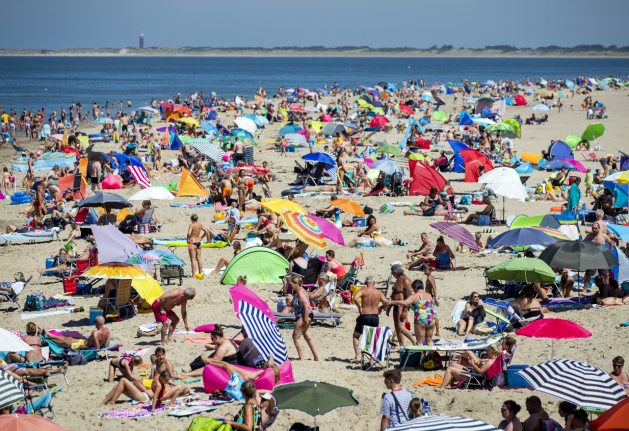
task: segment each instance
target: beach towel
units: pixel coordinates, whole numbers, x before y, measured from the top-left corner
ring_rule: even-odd
[[[129,357],[138,356],[142,357],[152,352],[154,350],[149,348],[145,348],[145,349],[134,350],[126,351],[121,354],[122,357]]]
[[[154,415],[165,412],[167,410],[173,407],[163,406],[156,407],[154,414],[152,411],[152,406],[137,406],[128,408],[124,408],[113,412],[107,412],[99,414],[98,417],[106,418],[127,419],[135,419]],[[179,403],[175,403],[175,407],[179,407],[182,405]]]
[[[176,409],[168,413],[169,416],[182,417],[191,415],[211,411],[219,408],[216,406],[190,406],[180,409]]]
[[[363,330],[367,332],[366,335],[364,331],[360,341],[359,348],[373,356],[376,360],[380,361],[384,360],[387,352],[387,348],[386,344],[391,336],[391,331],[389,327],[367,327]]]
[[[436,374],[434,378],[432,377],[428,377],[423,380],[418,381],[413,384],[413,387],[416,387],[422,385],[437,386],[441,386],[443,382],[443,377],[437,374]]]

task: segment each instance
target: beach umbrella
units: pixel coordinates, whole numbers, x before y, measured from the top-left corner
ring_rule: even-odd
[[[225,154],[223,150],[213,143],[208,143],[196,142],[191,144],[191,147],[195,149],[202,154],[206,156],[212,160],[218,163],[222,162],[222,159]]]
[[[389,429],[389,431],[500,431],[496,427],[474,419],[443,415],[421,416],[407,421],[400,425]]]
[[[564,160],[554,160],[549,162],[547,162],[537,168],[540,170],[562,170],[560,169],[565,168],[569,171],[574,170],[576,170],[576,167],[572,164]]]
[[[523,378],[537,391],[553,396],[584,408],[609,409],[627,397],[622,387],[603,370],[585,362],[567,359],[558,359],[540,363],[516,373]],[[547,320],[543,319],[530,323],[527,327],[534,323]],[[561,319],[548,319],[552,321]]]
[[[487,243],[487,245],[496,248],[504,246],[511,247],[522,247],[534,245],[548,245],[556,242],[557,240],[551,236],[539,230],[528,228],[516,228],[518,229],[509,230],[502,233]]]
[[[365,217],[365,213],[359,204],[348,199],[337,199],[330,202],[330,205],[335,207],[345,212],[352,214],[356,216]]]
[[[113,120],[109,118],[99,118],[95,120],[94,119],[93,123],[100,124],[114,124],[114,120]]]
[[[560,159],[557,161],[564,162],[571,164],[575,168],[577,172],[586,173],[587,171],[586,169],[579,161],[571,159]]]
[[[197,143],[202,144],[210,144],[210,140],[203,138],[193,138],[187,137],[190,138],[185,141],[181,137],[182,142],[185,142],[190,145],[193,144]]]
[[[619,263],[612,251],[597,243],[590,241],[559,241],[549,246],[540,254],[539,258],[545,262],[552,268],[564,268],[579,271],[583,271],[594,268],[603,269],[609,269],[619,265]]]
[[[200,127],[200,123],[196,120],[192,118],[186,117],[182,117],[184,118],[180,118],[176,121],[180,122],[196,126],[196,127]]]
[[[3,431],[65,431],[65,429],[58,425],[48,418],[35,414],[20,414],[14,413],[12,414],[0,416],[0,429]]]
[[[389,145],[384,145],[379,147],[374,151],[377,153],[387,153],[391,154],[395,156],[402,157],[402,155],[398,147],[397,146]]]
[[[547,105],[543,104],[539,104],[529,109],[536,111],[549,111],[550,109]]]
[[[242,301],[254,307],[264,314],[275,323],[276,321],[274,314],[267,303],[263,300],[254,292],[242,284],[239,283],[230,288],[229,292],[234,310],[238,315],[239,311],[239,302]]]
[[[302,159],[307,161],[316,162],[322,162],[328,164],[334,165],[335,163],[334,159],[328,154],[324,152],[313,152],[302,156]]]
[[[596,138],[597,138],[603,135],[605,130],[605,126],[601,123],[594,123],[587,126],[581,137],[581,140],[592,141],[596,142]]]
[[[132,256],[124,262],[126,263],[136,265],[141,264],[168,265],[183,266],[187,264],[184,261],[172,253],[159,250],[146,250]]]
[[[128,279],[132,280],[137,279],[143,279],[152,278],[152,276],[135,266],[127,263],[101,263],[101,264],[90,268],[80,276],[88,278],[111,279],[116,279],[120,280],[124,279]]]
[[[352,395],[352,390],[331,384],[319,382],[313,382],[309,380],[304,381],[280,385],[275,387],[272,394],[276,402],[276,407],[280,410],[297,410],[315,418],[315,427],[316,425],[316,417],[324,415],[331,411],[335,410],[342,407],[354,407],[360,404]]]
[[[462,226],[455,223],[447,222],[438,222],[429,225],[438,231],[443,234],[453,239],[458,243],[462,243],[472,250],[478,252],[479,248],[474,238],[470,232]]]
[[[327,250],[327,245],[323,232],[316,222],[306,215],[304,215],[294,212],[288,211],[281,214],[281,216],[287,229],[297,236],[303,242],[320,250]]]
[[[592,337],[591,333],[576,323],[571,321],[557,318],[549,318],[547,319],[541,318],[530,323],[515,332],[518,335],[530,338],[543,338],[552,340],[551,355],[551,360],[554,355],[554,340],[569,339],[582,339]]]
[[[558,230],[552,228],[540,226],[530,226],[531,229],[534,229],[545,233],[550,236],[559,240],[571,240],[571,238],[566,235]]]
[[[488,270],[487,275],[488,279],[493,280],[501,280],[531,283],[554,283],[556,274],[545,262],[535,258],[515,258],[503,262]]]
[[[169,191],[163,187],[159,186],[153,186],[141,190],[129,198],[130,201],[145,200],[172,200],[176,197]]]
[[[232,144],[236,141],[236,137],[238,140],[246,145],[252,145],[257,146],[257,145],[253,139],[247,137],[241,136],[224,136],[220,137],[217,137],[213,139],[212,139],[211,143],[214,144]]]
[[[608,222],[607,227],[610,230],[619,238],[626,241],[629,241],[629,226],[624,225],[610,224]]]
[[[303,135],[295,133],[293,134],[288,134],[284,135],[285,139],[289,142],[293,144],[301,146],[305,146],[308,145],[306,138]]]
[[[287,199],[273,198],[263,198],[261,202],[261,206],[275,213],[280,214],[289,211],[295,212],[306,215],[308,212],[296,203]]]
[[[620,179],[621,176],[624,176],[625,178],[629,177],[629,171],[624,171],[622,172],[616,172],[603,179],[603,181],[616,182]]]
[[[249,118],[245,117],[241,117],[234,120],[234,122],[238,127],[247,131],[252,134],[256,133],[257,127],[257,126],[253,120]]]
[[[22,384],[16,379],[4,371],[0,371],[0,408],[5,408],[21,401],[24,399],[24,392]],[[1,424],[3,423],[0,420],[0,429],[5,429]],[[10,415],[2,415],[0,418],[1,419]]]
[[[140,111],[148,112],[148,113],[156,115],[159,114],[159,111],[149,106],[144,106],[137,109]]]
[[[403,175],[403,169],[397,164],[389,159],[382,159],[374,162],[373,164],[373,168],[380,170],[388,175],[392,175],[399,171]]]
[[[323,233],[324,237],[340,245],[345,245],[345,241],[341,232],[335,225],[326,219],[315,216],[309,216],[319,227]]]
[[[245,137],[251,139],[253,139],[253,134],[246,130],[244,129],[238,128],[236,129],[232,129],[231,132],[232,135],[238,137]]]
[[[95,194],[76,203],[77,208],[94,208],[105,207],[103,206],[108,205],[113,209],[133,208],[133,204],[121,196],[113,193],[103,192],[95,192]]]
[[[0,327],[0,351],[11,352],[29,351],[34,349],[30,345],[25,342],[19,337],[3,328]]]
[[[526,190],[522,184],[519,174],[512,168],[504,167],[498,167],[478,177],[478,182],[486,184],[488,189],[491,189],[495,194],[522,202],[524,202],[528,196]]]
[[[590,423],[588,427],[589,431],[629,431],[629,421],[626,420],[629,416],[629,398],[625,398],[624,400],[618,403],[601,415],[595,420]]]

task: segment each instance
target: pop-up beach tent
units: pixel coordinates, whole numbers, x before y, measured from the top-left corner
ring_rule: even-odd
[[[242,251],[232,258],[225,270],[221,280],[221,284],[225,284],[236,285],[238,276],[247,276],[248,283],[272,283],[277,284],[282,282],[281,276],[285,276],[289,267],[289,262],[280,254],[276,251],[262,246],[248,248]]]

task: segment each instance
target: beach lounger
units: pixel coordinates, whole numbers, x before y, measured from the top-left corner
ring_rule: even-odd
[[[365,326],[359,342],[359,347],[361,351],[361,369],[367,371],[376,366],[377,366],[388,371],[391,351],[391,346],[390,341],[392,336],[392,332],[389,327],[369,327]],[[365,357],[369,361],[368,368],[364,369]],[[386,360],[386,364],[382,363]]]
[[[80,350],[82,354],[85,358],[88,361],[96,359],[99,357],[99,352],[104,352],[108,360],[108,352],[113,351],[118,352],[124,346],[120,344],[111,344],[110,346],[96,350],[97,349],[85,350]],[[43,335],[41,336],[42,342],[48,343],[50,350],[50,352],[59,358],[63,357],[62,355],[64,351],[69,349],[61,347],[49,339],[44,338]]]
[[[64,389],[61,387],[56,387],[51,391],[46,394],[33,402],[31,394],[24,398],[30,398],[30,403],[27,402],[24,407],[29,414],[38,414],[49,419],[57,417],[56,413],[53,408],[51,404],[52,399],[55,395]],[[52,413],[51,417],[46,416],[51,413]]]
[[[104,316],[107,317],[111,308],[115,312],[118,317],[118,320],[121,321],[121,310],[125,308],[131,308],[135,315],[138,312],[130,298],[131,290],[131,280],[125,279],[116,280],[117,287],[116,288],[116,298],[108,298],[108,303],[105,307]]]
[[[24,290],[32,278],[32,274],[25,282],[25,284],[20,294],[11,294],[8,292],[0,291],[0,309],[5,302],[10,302],[15,305],[18,310],[23,311],[23,309],[20,305],[18,301],[19,296]],[[4,311],[8,311],[8,308]]]
[[[69,266],[65,269],[46,270],[41,273],[36,284],[39,285],[41,280],[42,276],[59,277],[63,279],[73,276],[76,272],[76,266],[72,266],[72,261],[69,261],[67,265]],[[53,266],[59,266],[59,261],[58,256],[56,256],[54,261]]]
[[[340,313],[313,313],[313,323],[318,321],[321,322],[330,321],[334,327],[338,327],[340,324],[340,320],[344,315]],[[292,313],[288,313],[274,312],[275,319],[282,319],[287,320],[296,321],[295,315]]]
[[[9,244],[12,241],[26,241],[31,244],[35,243],[37,240],[50,239],[58,240],[57,233],[58,228],[53,228],[53,229],[41,231],[18,233],[4,234],[0,235],[0,241],[6,241],[5,245]]]

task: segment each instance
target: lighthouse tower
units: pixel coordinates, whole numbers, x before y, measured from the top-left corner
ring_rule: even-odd
[[[139,39],[139,48],[142,49],[144,48],[144,37],[142,32]]]

